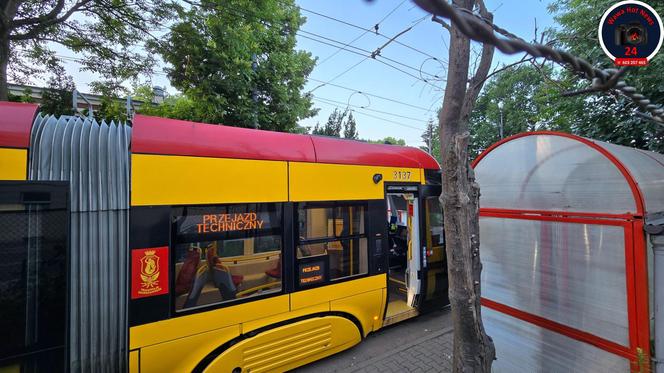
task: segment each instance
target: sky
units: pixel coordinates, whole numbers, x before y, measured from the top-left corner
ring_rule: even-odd
[[[304,88],[304,92],[312,92],[314,107],[321,109],[315,117],[300,120],[300,125],[310,127],[319,122],[323,125],[334,108],[351,109],[356,120],[360,138],[376,140],[389,136],[404,139],[409,146],[423,146],[421,135],[429,119],[435,119],[437,110],[442,102],[450,33],[409,0],[296,0],[306,21],[298,33],[296,49],[310,51],[319,60]],[[548,0],[485,0],[488,9],[494,13],[494,23],[527,40],[533,40],[536,25],[539,32],[554,25],[553,18],[547,11]],[[95,79],[94,75],[79,70],[80,65],[68,58],[65,62],[67,72],[72,75],[79,91],[89,92],[88,84]],[[152,79],[153,85],[165,87],[168,93],[175,93],[160,65]],[[496,51],[493,64],[497,66],[518,60],[522,55],[508,56]],[[404,30],[408,30],[383,48],[375,59],[369,57],[370,53]],[[58,49],[59,56],[76,57],[74,53]],[[375,24],[382,36],[366,29],[374,30]]]

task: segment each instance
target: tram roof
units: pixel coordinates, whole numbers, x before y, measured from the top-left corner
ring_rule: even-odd
[[[435,159],[425,152],[417,148],[384,144],[373,144],[359,141],[320,136],[304,135],[209,124],[141,115],[137,115],[133,120],[132,143],[132,152],[137,153],[228,158],[288,161],[401,167],[436,169],[440,168]]]
[[[30,143],[30,131],[38,109],[38,104],[28,103],[2,102],[0,105],[0,147],[23,148],[28,148]]]

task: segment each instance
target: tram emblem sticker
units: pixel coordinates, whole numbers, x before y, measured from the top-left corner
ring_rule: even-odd
[[[164,294],[168,292],[168,247],[153,248],[137,249],[132,250],[132,291],[131,298],[133,299]]]
[[[598,32],[600,44],[604,52],[619,66],[646,66],[657,53],[661,47],[664,39],[664,29],[661,18],[653,8],[644,2],[632,0],[626,0],[618,3],[609,8],[604,14],[600,22]]]

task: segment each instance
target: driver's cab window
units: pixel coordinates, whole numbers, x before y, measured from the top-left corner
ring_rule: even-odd
[[[303,203],[298,206],[298,239],[297,250],[298,268],[302,268],[299,277],[299,286],[309,286],[331,280],[331,281],[361,275],[368,274],[368,248],[366,230],[366,216],[367,204],[360,202],[348,203],[336,202],[322,202],[320,203]]]
[[[175,293],[175,307],[177,311],[226,302],[249,297],[280,292],[282,288],[281,278],[282,262],[282,205],[278,203],[267,203],[263,204],[244,204],[209,206],[188,206],[174,209]]]

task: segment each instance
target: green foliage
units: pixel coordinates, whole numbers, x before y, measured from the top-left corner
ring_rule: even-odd
[[[32,92],[33,93],[31,88],[26,87],[23,91],[21,95],[15,95],[9,94],[8,97],[8,101],[15,102],[30,103],[34,103],[35,101],[32,96]]]
[[[72,99],[72,95],[75,85],[71,76],[67,75],[62,67],[56,67],[48,82],[48,86],[43,90],[41,101],[41,110],[42,112],[54,115],[71,115],[74,113]]]
[[[505,137],[526,131],[541,130],[562,131],[617,144],[662,152],[664,148],[664,132],[661,127],[634,114],[636,107],[630,100],[616,93],[600,93],[567,97],[562,96],[563,92],[588,88],[589,82],[566,69],[554,67],[549,63],[534,65],[525,63],[501,72],[488,82],[478,100],[470,119],[471,141],[469,147],[469,153],[472,159],[493,143],[499,140],[499,126],[501,119],[501,111],[498,106],[499,101],[503,103],[502,116]],[[616,2],[609,0],[590,2],[575,0],[557,0],[550,5],[550,11],[555,14],[559,28],[547,31],[560,47],[603,68],[614,67],[612,62],[603,52],[597,40],[597,26],[603,12]],[[646,67],[632,68],[626,77],[627,82],[658,104],[664,102],[664,59],[660,54]],[[660,14],[664,13],[664,6],[660,4],[654,7]]]
[[[429,119],[425,132],[420,136],[425,144],[426,145],[419,147],[423,150],[433,156],[436,160],[441,161],[440,146],[440,133],[438,127],[433,119]]]
[[[151,87],[144,88],[140,87],[134,91],[134,99],[144,103],[136,109],[138,113],[148,115],[194,121],[198,120],[197,113],[200,107],[195,101],[181,94],[166,97],[163,102],[158,105],[152,105],[153,96]]]
[[[315,135],[319,135],[337,137],[341,137],[342,133],[344,138],[351,139],[358,139],[357,124],[352,112],[348,109],[342,111],[337,108],[336,107],[330,115],[325,125],[321,127],[319,123],[312,129],[311,133]]]
[[[636,107],[629,99],[619,95],[596,94],[591,96],[583,96],[561,99],[561,110],[575,109],[575,113],[567,112],[566,119],[570,121],[570,128],[573,133],[601,140],[623,145],[662,152],[664,151],[664,132],[661,127],[634,114]],[[553,35],[562,47],[600,67],[615,67],[612,62],[603,52],[597,40],[597,26],[604,11],[616,2],[611,0],[601,0],[590,2],[575,0],[557,0],[550,5],[549,9],[554,15],[559,26]],[[664,103],[664,59],[661,52],[650,61],[649,66],[632,68],[624,77],[627,82],[655,103],[660,104]],[[588,86],[588,81],[580,81],[570,73],[565,71],[562,78],[567,81],[574,81],[573,87],[578,88]],[[664,2],[649,2],[660,15],[664,14]]]
[[[182,92],[188,104],[193,104],[186,118],[198,121],[246,127],[252,127],[256,122],[261,129],[283,131],[297,131],[297,121],[314,115],[310,95],[302,93],[303,86],[315,63],[309,52],[296,51],[296,32],[304,22],[293,0],[264,0],[259,2],[248,0],[205,0],[185,11],[179,12],[179,21],[174,25],[165,41],[151,44],[151,48],[162,56],[171,66],[167,71],[172,85]]]
[[[323,127],[320,127],[318,123],[316,125],[312,130],[312,134],[316,135],[320,135],[336,137],[341,137],[342,128],[344,127],[344,120],[348,113],[348,109],[342,112],[336,107],[333,112],[329,116],[327,121]]]
[[[351,111],[348,116],[347,120],[344,124],[344,138],[351,139],[358,139],[357,125],[354,117],[352,111]]]
[[[396,145],[405,146],[406,144],[405,140],[403,139],[398,139],[394,137],[389,136],[382,139],[376,140],[366,140],[366,142],[370,143],[379,144],[383,144]]]
[[[0,53],[0,67],[4,58],[8,58],[10,78],[16,82],[26,82],[36,75],[51,71],[62,63],[62,57],[53,50],[54,44],[58,44],[75,53],[84,55],[79,61],[85,70],[100,74],[102,82],[93,82],[92,86],[98,93],[104,87],[117,93],[123,90],[121,83],[128,79],[134,79],[139,76],[150,76],[155,62],[154,56],[134,46],[143,44],[147,40],[157,40],[153,32],[173,15],[173,11],[179,7],[175,1],[167,0],[122,0],[102,1],[80,0],[73,1],[50,0],[14,0],[0,7],[0,17],[9,22],[0,22],[0,40],[8,40],[8,44],[0,47],[9,53]],[[7,77],[5,70],[0,72],[0,78]],[[4,83],[5,79],[0,79]]]
[[[493,79],[487,83],[472,112],[469,125],[471,136],[469,147],[469,154],[472,159],[493,143],[500,139],[500,126],[502,121],[504,137],[527,131],[544,130],[570,131],[568,115],[581,109],[575,106],[564,108],[553,84],[543,79],[542,74],[552,77],[553,73],[551,66],[536,67],[527,63],[504,70]]]

